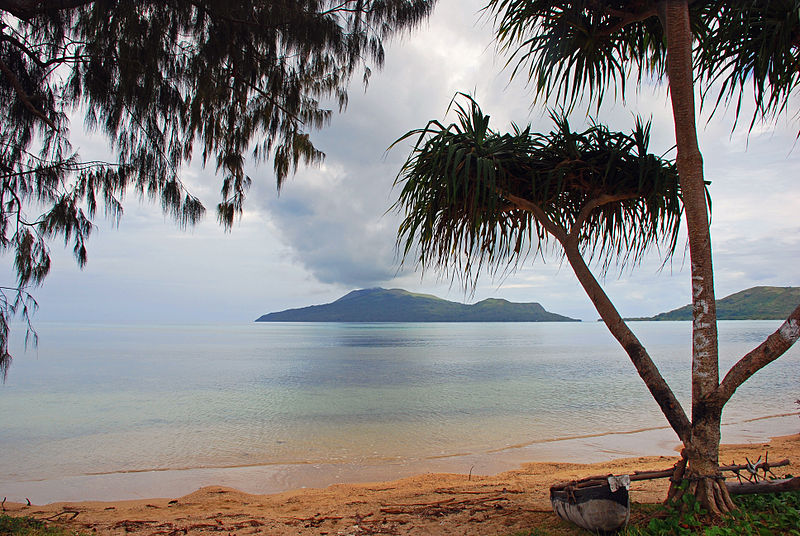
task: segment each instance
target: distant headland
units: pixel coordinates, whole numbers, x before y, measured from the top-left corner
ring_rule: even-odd
[[[258,318],[255,322],[577,322],[578,320],[547,311],[538,303],[515,303],[502,299],[487,299],[471,305],[448,301],[432,295],[412,293],[401,289],[372,288],[353,291],[331,303],[288,310],[266,314]]]
[[[718,320],[784,320],[800,303],[800,287],[781,287],[757,286],[730,295],[716,301]],[[667,321],[692,320],[692,305],[686,305],[679,308],[650,317],[632,318],[628,320],[653,321]]]

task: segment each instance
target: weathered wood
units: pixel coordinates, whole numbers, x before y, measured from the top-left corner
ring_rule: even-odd
[[[558,483],[551,486],[551,490],[560,490],[568,487],[581,488],[597,485],[601,485],[607,481],[608,477],[613,475],[608,474],[604,475],[595,475],[572,481]],[[761,462],[752,465],[744,464],[740,464],[720,466],[720,471],[738,471],[753,468],[757,470],[769,470],[773,468],[790,465],[788,458],[777,462]],[[647,471],[637,471],[630,475],[630,481],[636,481],[672,477],[675,467],[670,469]]]
[[[740,483],[725,483],[730,495],[738,495],[782,492],[800,490],[800,477],[794,477],[780,480],[764,481],[753,483],[748,482]]]
[[[627,483],[617,488],[612,493],[608,480],[601,485],[579,489],[571,488],[560,490],[551,490],[550,498],[553,511],[561,518],[594,533],[604,533],[614,532],[622,528],[627,524],[630,514],[630,503]]]
[[[732,471],[743,470],[748,469],[749,466],[757,470],[768,470],[772,468],[785,466],[790,465],[790,461],[787,458],[778,462],[760,462],[752,465],[744,464],[733,465],[725,466],[720,466],[720,471]]]
[[[560,490],[569,487],[578,488],[582,488],[606,484],[608,478],[615,475],[607,474],[605,475],[595,475],[578,480],[554,484],[550,489],[553,490]],[[639,471],[635,472],[629,476],[631,481],[645,480],[661,478],[668,478],[673,474],[674,468],[673,469],[650,471]]]

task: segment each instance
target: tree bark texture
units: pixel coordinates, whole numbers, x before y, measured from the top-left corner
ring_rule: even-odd
[[[676,135],[677,156],[676,160],[688,229],[692,277],[693,331],[692,386],[693,418],[703,418],[701,401],[718,387],[719,380],[716,312],[708,210],[704,180],[702,156],[699,150],[696,132],[692,56],[692,40],[687,1],[667,0],[664,24],[667,37],[667,58],[669,85]]]
[[[692,52],[693,38],[691,30],[687,0],[667,0],[661,3],[660,15],[667,42],[667,70],[676,137],[677,155],[676,161],[686,216],[691,264],[693,317],[692,336],[692,428],[689,443],[685,442],[687,463],[685,492],[693,494],[704,508],[714,515],[729,511],[734,507],[719,471],[719,450],[722,404],[710,403],[709,399],[717,390],[719,383],[717,323],[708,209],[703,170],[703,161],[698,145],[695,116]]]

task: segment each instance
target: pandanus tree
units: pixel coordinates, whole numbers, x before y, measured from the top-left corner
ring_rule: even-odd
[[[684,486],[673,485],[669,497],[691,492],[714,515],[734,508],[719,472],[720,425],[723,407],[742,383],[784,353],[800,336],[800,305],[764,342],[740,359],[720,381],[708,194],[696,128],[695,81],[700,81],[700,94],[712,112],[734,101],[737,121],[745,89],[751,85],[756,109],[750,121],[768,120],[784,110],[800,79],[800,2],[777,0],[739,2],[671,0],[591,1],[491,0],[486,9],[494,15],[500,48],[509,54],[514,75],[526,75],[537,97],[559,102],[568,110],[582,101],[599,105],[610,87],[624,96],[626,80],[666,80],[672,105],[677,153],[674,166],[646,153],[646,128],[637,125],[626,148],[623,135],[609,133],[597,124],[584,134],[569,133],[562,119],[556,135],[542,136],[518,129],[504,136],[488,130],[487,119],[477,108],[459,108],[460,124],[446,127],[435,121],[416,133],[420,136],[398,179],[404,186],[397,206],[406,213],[398,234],[406,256],[415,254],[419,263],[454,269],[457,274],[469,274],[478,265],[517,262],[528,240],[538,252],[554,238],[612,334],[620,342],[685,448],[674,481],[686,481]],[[691,419],[685,412],[636,337],[622,319],[585,263],[595,257],[604,267],[615,261],[636,261],[650,245],[665,245],[667,254],[674,249],[677,226],[684,217],[688,234],[693,312]],[[601,139],[617,140],[620,145],[599,150]],[[620,163],[638,161],[638,169]]]

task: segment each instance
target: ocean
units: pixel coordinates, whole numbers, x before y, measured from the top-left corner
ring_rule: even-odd
[[[39,348],[25,350],[17,339],[7,382],[0,386],[0,495],[12,500],[52,501],[177,496],[214,483],[262,493],[338,482],[384,480],[427,471],[490,473],[513,468],[526,461],[598,461],[622,456],[674,454],[678,442],[629,360],[602,323],[578,323],[457,323],[437,324],[253,323],[234,325],[111,325],[37,324]],[[769,437],[800,432],[797,401],[800,396],[800,348],[796,346],[741,387],[724,410],[723,441],[763,441]],[[632,322],[632,326],[681,401],[688,409],[691,326],[689,322]],[[720,322],[722,372],[780,325],[773,321]]]

